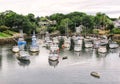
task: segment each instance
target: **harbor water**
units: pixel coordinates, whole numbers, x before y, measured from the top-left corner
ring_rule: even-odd
[[[68,50],[64,50],[60,52],[59,56],[59,60],[55,61],[52,61],[48,60],[49,52],[45,47],[40,46],[40,52],[38,53],[30,53],[30,61],[28,62],[20,62],[16,57],[16,53],[14,53],[11,51],[12,45],[5,45],[0,47],[0,84],[120,84],[120,57],[119,52],[120,54],[120,48],[115,49],[111,50],[105,55],[97,54],[95,49],[85,49],[84,51],[78,52],[73,52]],[[92,76],[89,74],[94,71],[97,72],[98,72],[100,76],[100,78],[99,79]],[[67,57],[66,59],[62,59],[63,57]]]

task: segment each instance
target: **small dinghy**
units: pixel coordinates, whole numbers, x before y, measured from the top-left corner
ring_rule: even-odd
[[[97,78],[100,78],[100,75],[96,72],[91,72],[90,75]]]
[[[66,56],[62,57],[62,60],[69,59],[67,58],[69,57]]]
[[[21,51],[20,50],[19,55],[17,58],[19,61],[29,61],[29,54],[25,51]]]
[[[19,47],[17,46],[13,46],[12,50],[14,53],[18,53],[19,51]]]

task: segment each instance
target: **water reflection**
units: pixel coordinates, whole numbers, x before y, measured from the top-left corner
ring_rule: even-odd
[[[39,52],[30,52],[28,53],[32,56],[39,56]]]
[[[48,62],[50,66],[56,67],[58,65],[59,61],[60,60],[57,60],[53,61],[48,59]]]
[[[115,49],[109,49],[109,52],[112,53],[117,53],[118,49],[119,48]]]
[[[0,54],[0,71],[2,67],[2,56]]]
[[[19,63],[19,65],[24,67],[29,65],[30,64],[30,60],[26,61],[19,60],[18,65]]]
[[[96,57],[99,57],[97,58],[102,57],[106,57],[108,54],[108,52],[103,53],[99,52],[97,51],[99,50],[95,50]]]
[[[2,67],[2,48],[0,48],[0,71]]]
[[[27,60],[20,59],[19,54],[20,53],[13,53],[13,57],[15,57],[18,61],[18,63],[19,65],[24,67],[30,65],[30,60],[31,59]]]
[[[120,75],[120,57],[118,56],[120,51],[120,49],[117,49],[109,51],[106,56],[103,56],[97,53],[95,49],[89,49],[79,52],[75,52],[67,50],[60,52],[59,60],[54,61],[48,60],[49,52],[50,51],[42,47],[40,48],[41,52],[39,53],[30,53],[30,60],[28,61],[22,61],[17,59],[18,54],[16,53],[12,53],[12,50],[11,52],[8,45],[8,47],[4,46],[1,47],[0,48],[0,77],[0,84],[15,84],[19,81],[20,84],[28,84],[26,83],[33,84],[56,84],[73,84],[75,83],[80,84],[84,83],[85,84],[95,84],[99,82],[104,84],[108,83],[109,84],[113,81],[117,81],[113,84],[119,84],[120,82],[119,78],[120,79],[118,75]],[[101,73],[102,76],[99,81],[95,79],[90,76],[89,77],[89,73],[92,71],[97,71]],[[5,83],[7,82],[3,83],[1,81],[5,81],[7,80],[9,82]],[[63,57],[68,57],[66,58],[63,61]],[[26,66],[29,66],[29,69],[28,67]],[[113,51],[115,52],[110,52]],[[52,66],[52,70],[51,68]],[[55,70],[54,68],[55,66]]]

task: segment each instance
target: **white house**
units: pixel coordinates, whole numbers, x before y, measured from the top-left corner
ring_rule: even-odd
[[[113,21],[113,23],[115,28],[120,28],[120,19],[119,19],[115,21]]]
[[[76,33],[81,33],[83,26],[84,25],[78,25],[80,26],[76,27]]]

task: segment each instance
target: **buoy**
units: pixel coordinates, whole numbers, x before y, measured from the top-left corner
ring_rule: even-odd
[[[91,72],[91,74],[90,72],[91,76],[98,78],[100,78],[100,75],[96,72]]]
[[[68,59],[68,57],[66,56],[61,59],[65,60],[63,59]]]
[[[62,48],[63,50],[65,47],[63,43]]]

